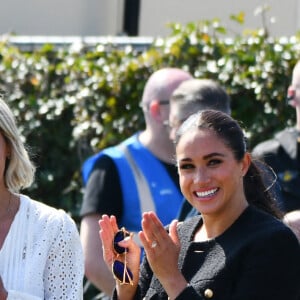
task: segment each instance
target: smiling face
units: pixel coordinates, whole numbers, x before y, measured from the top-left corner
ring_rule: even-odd
[[[210,129],[200,129],[195,127],[194,129],[188,131],[182,135],[177,145],[176,150],[177,161],[180,178],[180,184],[182,192],[191,205],[195,207],[202,215],[212,215],[217,216],[224,213],[227,215],[235,214],[235,209],[247,206],[247,204],[243,189],[243,177],[247,172],[250,162],[249,155],[245,154],[244,158],[240,162],[235,158],[232,150],[224,144],[223,140],[219,137]]]

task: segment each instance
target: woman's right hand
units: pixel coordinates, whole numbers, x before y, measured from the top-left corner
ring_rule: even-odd
[[[99,234],[102,241],[103,253],[104,260],[110,270],[112,270],[112,266],[115,260],[121,260],[120,255],[114,249],[113,243],[115,235],[119,230],[115,216],[103,215],[99,222],[100,229]],[[120,247],[128,248],[126,255],[126,265],[131,271],[133,275],[133,284],[129,285],[132,290],[132,286],[137,286],[139,278],[139,271],[141,250],[139,246],[134,242],[131,235],[118,243]],[[126,285],[122,285],[122,287],[126,287]],[[116,279],[117,283],[120,282]],[[124,260],[124,257],[121,258]]]

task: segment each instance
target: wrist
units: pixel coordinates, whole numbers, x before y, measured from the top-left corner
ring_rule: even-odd
[[[170,276],[161,281],[162,284],[165,290],[168,295],[168,299],[176,299],[186,288],[190,286],[189,281],[188,283],[181,273],[179,276]]]

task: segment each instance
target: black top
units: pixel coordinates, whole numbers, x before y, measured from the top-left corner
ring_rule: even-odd
[[[280,221],[268,214],[249,206],[234,223],[231,227],[218,237],[204,242],[192,242],[195,233],[202,223],[201,216],[195,216],[178,225],[178,229],[181,245],[179,260],[179,268],[189,284],[176,299],[181,300],[202,300],[210,298],[216,300],[298,300],[300,296],[300,246],[298,240],[291,230]],[[153,274],[145,258],[141,267],[141,274],[138,290],[135,299],[169,299],[159,281]],[[116,299],[116,292],[113,298]]]
[[[123,212],[123,198],[120,180],[117,168],[112,158],[106,155],[102,155],[97,161],[90,176],[85,189],[83,201],[80,213],[81,217],[93,213],[115,215],[120,220]],[[179,176],[175,164],[168,164],[161,161],[161,162],[176,185],[179,190]]]
[[[284,212],[288,212],[296,209],[300,209],[300,172],[299,174],[300,158],[298,155],[299,150],[298,141],[298,133],[296,129],[292,128],[288,128],[276,134],[274,138],[258,144],[253,150],[253,156],[263,160],[272,167],[274,171],[277,175],[279,184],[281,188],[282,198],[282,207]]]

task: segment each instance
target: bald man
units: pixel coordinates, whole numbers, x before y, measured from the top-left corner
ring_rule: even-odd
[[[102,257],[102,246],[98,234],[99,230],[98,221],[103,214],[116,215],[119,227],[123,227],[132,232],[138,232],[141,228],[141,218],[143,211],[154,209],[165,225],[169,224],[177,215],[183,199],[179,186],[177,171],[173,161],[174,155],[174,147],[165,124],[169,117],[169,100],[173,92],[181,82],[193,78],[190,74],[180,69],[174,68],[165,68],[152,73],[145,86],[141,103],[146,125],[144,130],[135,134],[118,145],[103,150],[87,160],[83,165],[82,172],[85,189],[81,213],[82,220],[80,232],[85,258],[85,269],[86,277],[101,291],[110,296],[114,288],[115,282]]]

